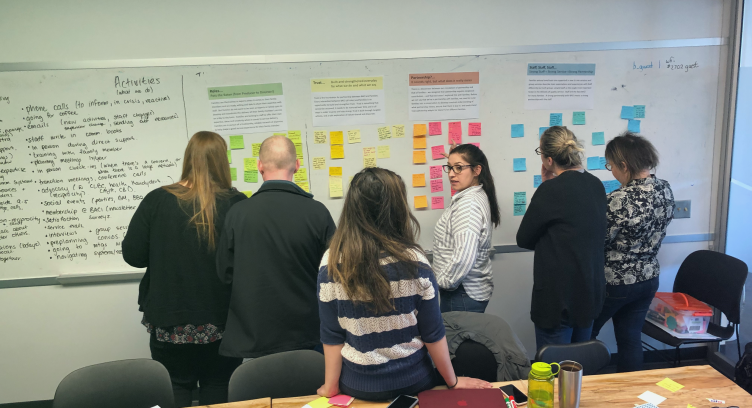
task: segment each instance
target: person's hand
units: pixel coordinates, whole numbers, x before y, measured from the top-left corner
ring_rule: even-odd
[[[553,172],[549,170],[542,164],[541,171],[541,177],[543,182],[547,181],[556,177],[556,176]]]
[[[458,389],[482,389],[493,388],[493,385],[491,383],[478,379],[467,377],[458,377],[458,381],[456,386],[453,388]]]
[[[450,145],[449,152],[442,152],[442,154],[445,158],[449,158],[449,155],[452,150],[456,148],[457,145],[453,139],[452,142]]]
[[[339,392],[338,384],[331,385],[325,384],[317,390],[317,395],[324,397],[330,398],[335,396],[340,393]]]

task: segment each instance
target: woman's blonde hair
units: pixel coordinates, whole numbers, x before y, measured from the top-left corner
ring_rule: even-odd
[[[559,167],[566,168],[576,167],[582,165],[582,156],[581,154],[584,150],[572,131],[563,126],[551,126],[541,135],[541,154],[546,157],[550,157]]]

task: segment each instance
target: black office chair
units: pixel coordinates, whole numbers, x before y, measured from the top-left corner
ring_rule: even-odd
[[[675,348],[674,366],[678,366],[681,362],[679,347],[684,344],[721,342],[730,338],[736,330],[738,340],[738,325],[740,321],[740,304],[748,271],[747,264],[736,258],[722,253],[705,250],[699,250],[689,255],[682,263],[674,281],[673,292],[687,294],[711,306],[725,314],[730,324],[723,327],[711,321],[706,332],[717,337],[711,340],[705,339],[683,339],[675,337],[647,320],[643,325],[642,332],[652,338]],[[655,351],[659,350],[643,341],[644,347]],[[741,358],[740,347],[737,343],[739,356]]]
[[[475,378],[490,382],[497,382],[497,363],[494,355],[487,347],[477,342],[470,340],[466,340],[460,344],[455,353],[455,357],[451,361],[453,367],[456,375]]]
[[[266,397],[277,398],[282,398],[315,395],[319,387],[323,386],[325,379],[325,359],[321,353],[310,350],[298,350],[274,354],[254,359],[243,364],[234,371],[229,383],[228,398],[229,402],[243,401]]]
[[[606,344],[598,340],[591,340],[586,342],[558,345],[552,344],[541,347],[536,354],[535,360],[539,362],[552,363],[554,362],[559,363],[566,360],[576,361],[582,365],[583,369],[583,375],[591,375],[596,374],[610,363],[611,359],[611,354]]]
[[[168,371],[161,363],[150,359],[132,359],[92,365],[76,370],[69,374],[61,381],[56,390],[52,408],[150,408],[158,405],[163,408],[174,408],[174,399],[172,386]]]

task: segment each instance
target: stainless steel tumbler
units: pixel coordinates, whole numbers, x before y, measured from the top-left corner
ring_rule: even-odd
[[[560,370],[558,378],[559,386],[558,392],[559,398],[559,408],[579,408],[583,370],[582,364],[568,360],[560,362]]]

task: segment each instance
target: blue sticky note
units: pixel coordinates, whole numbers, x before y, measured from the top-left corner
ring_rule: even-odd
[[[562,113],[551,113],[550,116],[550,121],[549,126],[562,126],[563,122],[562,121]]]
[[[640,131],[640,120],[629,120],[628,123],[628,131],[635,133],[639,133]]]
[[[604,132],[593,132],[592,135],[592,144],[595,145],[604,145],[605,143],[605,136]]]
[[[634,118],[645,118],[645,105],[634,105]]]
[[[534,175],[534,188],[535,188],[539,187],[542,183],[542,176],[540,175]]]
[[[549,127],[540,127],[539,130],[539,139],[542,135]]]
[[[524,137],[524,124],[512,124],[511,127],[511,137],[514,138],[519,138]]]
[[[604,181],[602,182],[606,191],[607,194],[612,192],[620,188],[621,186],[620,182],[617,180],[607,180],[609,181]]]
[[[526,158],[514,158],[513,161],[513,170],[516,172],[521,172],[526,171]]]
[[[573,125],[585,125],[586,123],[585,111],[580,111],[578,112],[573,112],[573,117],[572,122],[573,120]]]
[[[514,192],[514,204],[516,205],[523,204],[527,204],[526,196],[526,192]]]
[[[526,209],[526,205],[524,204],[515,204],[514,207],[514,216],[520,216],[525,214]]]
[[[634,106],[622,106],[621,113],[621,119],[634,119],[635,115],[635,111]]]
[[[600,164],[600,158],[596,156],[594,157],[588,157],[587,160],[587,170],[599,170],[601,169]]]
[[[605,157],[599,157],[599,169],[604,170],[606,170],[606,165],[607,161]]]

